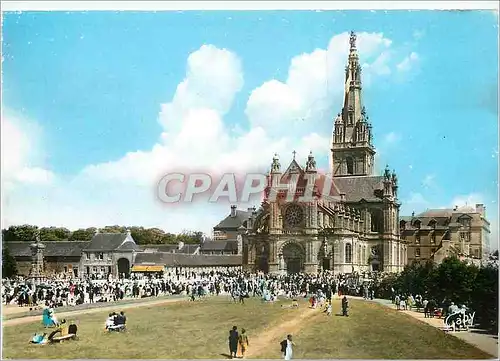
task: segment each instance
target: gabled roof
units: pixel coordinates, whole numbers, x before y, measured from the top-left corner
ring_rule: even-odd
[[[127,233],[97,233],[92,239],[89,245],[86,250],[89,251],[106,251],[121,250],[126,251],[131,250],[135,250],[139,248],[136,244],[132,237]]]
[[[285,177],[291,174],[298,174],[302,175],[304,174],[304,170],[302,168],[297,162],[294,158],[286,170],[283,174],[283,177]]]
[[[382,199],[375,194],[375,191],[383,189],[383,176],[354,176],[350,177],[336,177],[333,179],[334,183],[340,192],[346,194],[346,202],[358,202],[362,199],[364,199],[368,202],[373,201],[381,201]]]
[[[50,241],[48,242],[42,242],[46,247],[44,250],[44,257],[81,257],[81,253],[91,243],[87,241]],[[32,242],[5,242],[4,244],[9,250],[14,257],[31,257],[31,251],[30,246]]]
[[[251,212],[239,210],[236,210],[236,214],[233,218],[230,213],[226,218],[225,218],[217,225],[214,228],[214,230],[236,230],[241,226],[242,226],[244,222],[248,220],[248,219],[251,215]]]

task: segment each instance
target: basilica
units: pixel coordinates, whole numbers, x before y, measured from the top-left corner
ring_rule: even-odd
[[[362,102],[361,68],[356,47],[356,35],[351,33],[349,54],[346,69],[344,98],[341,111],[334,120],[331,148],[331,191],[324,192],[325,175],[318,174],[314,157],[310,154],[304,167],[296,161],[294,152],[293,159],[287,168],[282,168],[277,154],[273,159],[262,204],[259,209],[249,209],[238,236],[238,247],[241,251],[243,268],[250,271],[259,271],[274,273],[315,273],[325,270],[332,270],[336,273],[345,273],[370,271],[397,272],[402,270],[407,261],[407,243],[400,238],[399,220],[398,183],[396,174],[386,167],[382,175],[374,175],[374,158],[376,151],[373,144],[372,127]],[[286,183],[294,176],[297,181],[291,189]],[[306,191],[312,192],[312,197],[302,197]],[[306,184],[312,184],[309,190]]]

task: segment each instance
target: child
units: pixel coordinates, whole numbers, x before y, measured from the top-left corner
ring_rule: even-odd
[[[329,303],[328,302],[327,307],[325,311],[327,315],[327,316],[331,316],[332,310],[332,305],[333,304]]]

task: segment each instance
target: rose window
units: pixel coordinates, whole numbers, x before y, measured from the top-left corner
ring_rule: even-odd
[[[299,226],[302,222],[303,218],[303,211],[301,207],[297,205],[292,205],[287,208],[285,213],[285,217],[286,225],[290,227],[295,227]]]

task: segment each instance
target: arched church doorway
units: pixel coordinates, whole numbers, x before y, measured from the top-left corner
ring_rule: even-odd
[[[119,258],[117,262],[119,279],[120,278],[123,277],[124,274],[125,278],[129,278],[130,272],[130,261],[126,258]]]
[[[282,255],[286,271],[289,274],[294,274],[298,273],[303,272],[304,268],[304,263],[305,255],[304,251],[300,245],[293,243],[289,243],[283,248]]]
[[[268,258],[263,256],[257,258],[257,270],[261,272],[268,273],[269,269],[268,262]]]

